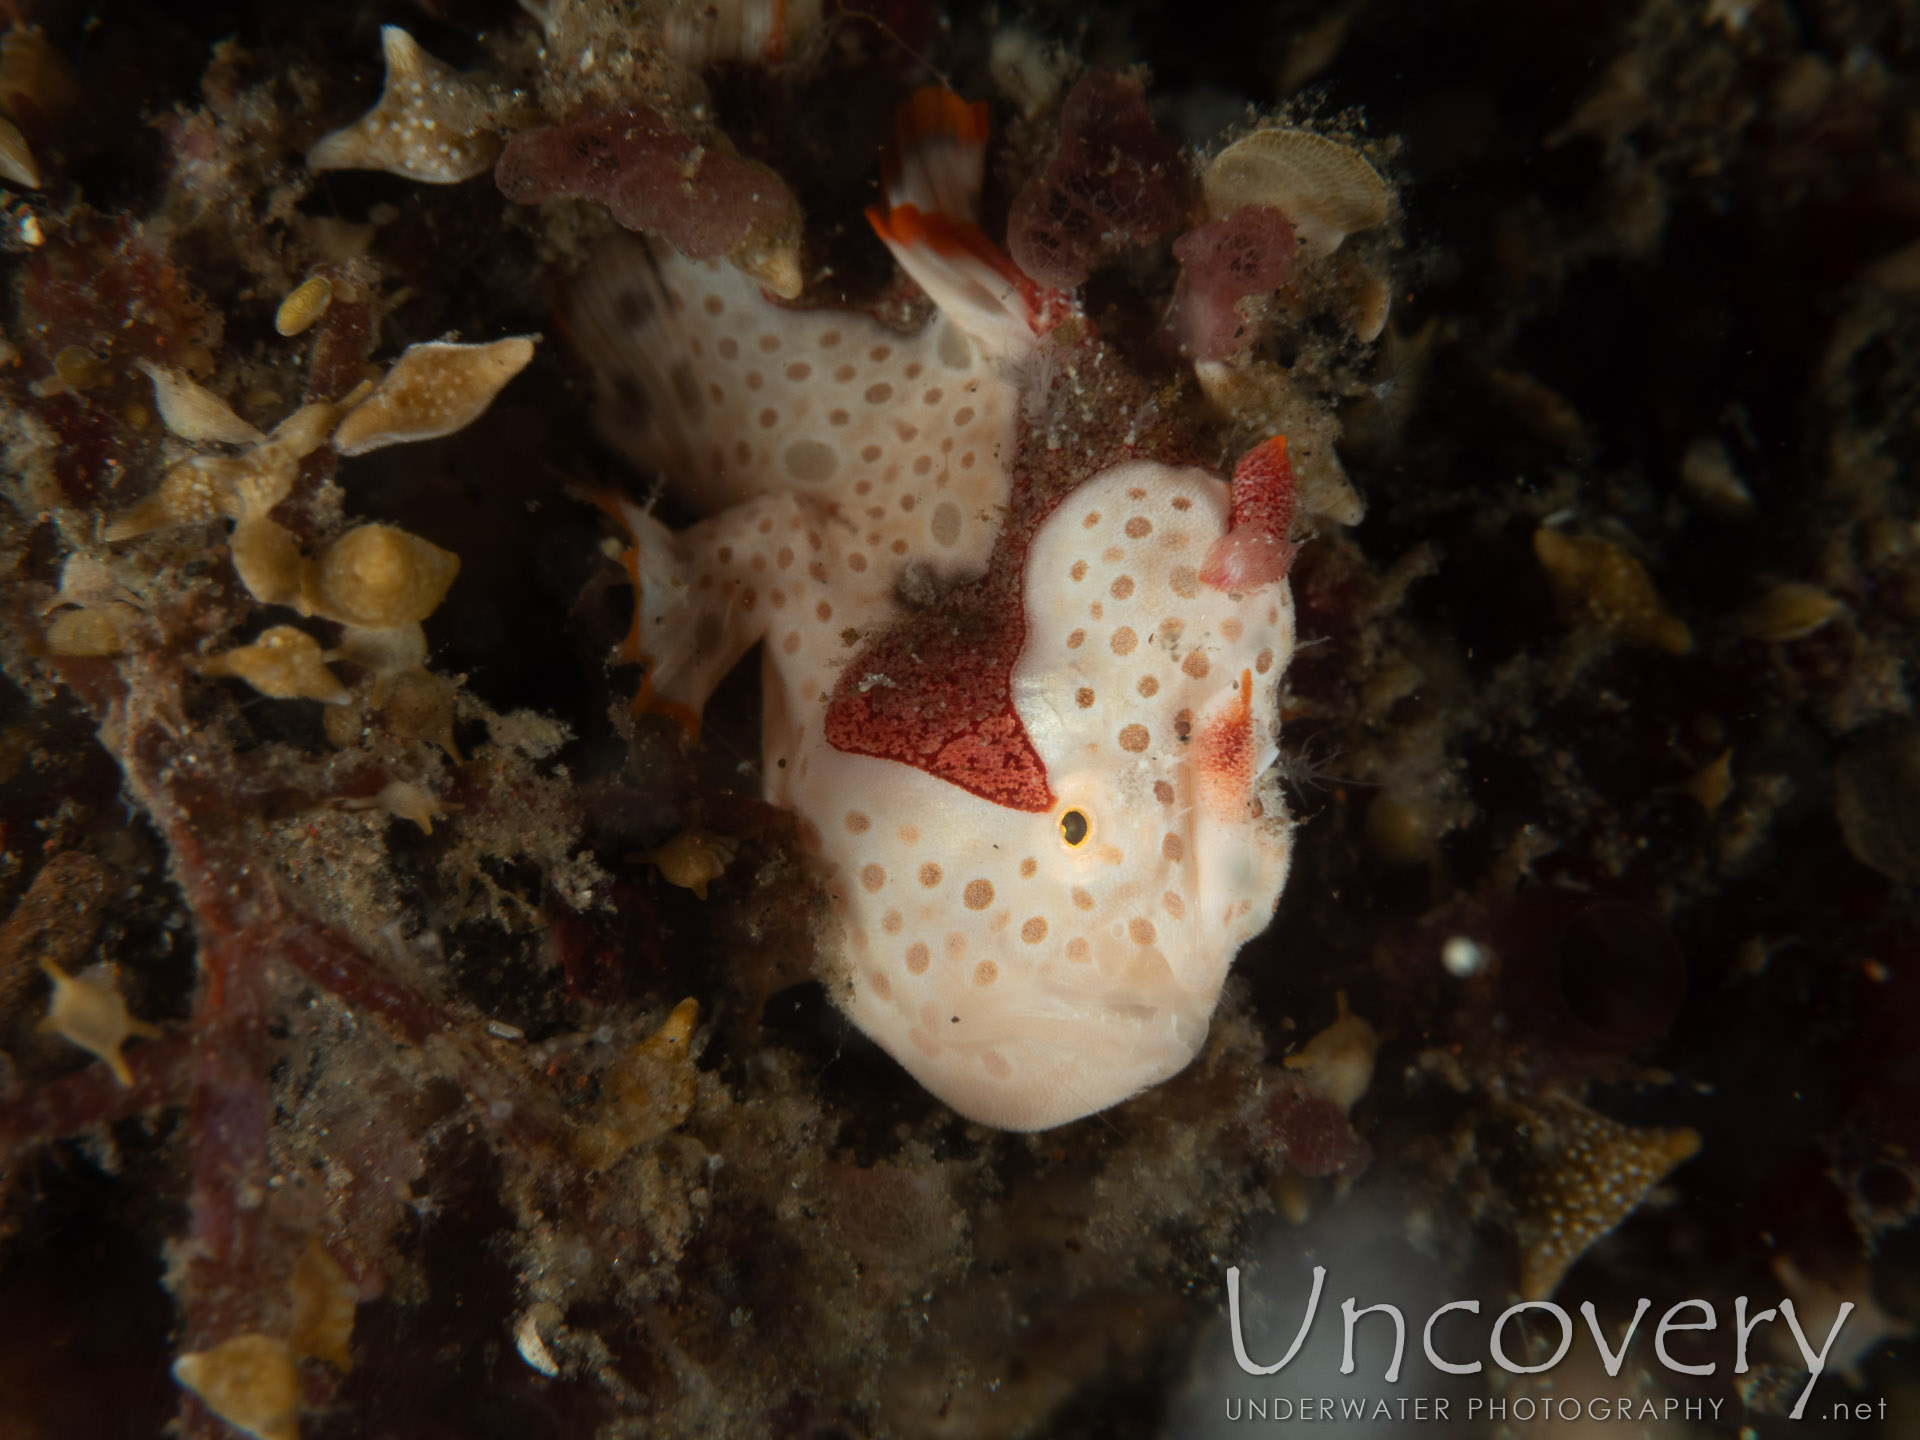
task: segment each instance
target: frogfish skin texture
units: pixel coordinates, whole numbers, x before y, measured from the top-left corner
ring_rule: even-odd
[[[1018,1131],[1054,1127],[1120,1102],[1180,1071],[1199,1050],[1234,953],[1268,924],[1287,875],[1291,831],[1275,778],[1279,682],[1295,643],[1286,571],[1293,488],[1281,439],[1243,458],[1232,485],[1204,470],[1133,451],[1064,485],[1037,485],[1017,464],[1024,401],[1058,377],[1034,357],[1069,302],[1031,284],[970,221],[984,154],[984,110],[929,90],[904,107],[874,228],[939,309],[920,332],[905,336],[858,312],[782,308],[735,268],[628,240],[605,253],[573,290],[569,328],[601,380],[601,425],[611,441],[708,518],[674,534],[641,507],[621,505],[639,597],[629,657],[647,663],[642,702],[693,725],[719,680],[754,645],[763,647],[765,797],[800,816],[802,841],[832,902],[819,967],[843,1011],[933,1094],[973,1121]]]

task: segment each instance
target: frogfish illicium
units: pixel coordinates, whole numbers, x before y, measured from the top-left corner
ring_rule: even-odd
[[[647,665],[642,702],[693,724],[721,678],[755,644],[763,648],[765,798],[798,814],[803,845],[832,903],[817,966],[846,1015],[935,1095],[971,1120],[1014,1130],[1044,1130],[1111,1106],[1177,1073],[1198,1053],[1235,952],[1269,923],[1289,869],[1290,825],[1276,777],[1279,683],[1295,644],[1287,570],[1294,489],[1282,438],[1254,447],[1226,483],[1149,427],[1114,425],[1039,462],[1034,419],[1095,339],[1068,297],[1031,283],[974,223],[986,142],[985,108],[927,89],[902,106],[873,228],[938,309],[918,333],[902,334],[865,313],[780,306],[727,263],[688,261],[663,243],[620,242],[572,290],[568,327],[600,377],[602,430],[706,518],[676,534],[640,506],[622,504],[639,604],[628,656]]]

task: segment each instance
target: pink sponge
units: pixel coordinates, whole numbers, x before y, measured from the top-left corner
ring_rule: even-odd
[[[1182,351],[1197,360],[1225,359],[1251,339],[1237,302],[1248,296],[1264,295],[1284,284],[1290,274],[1297,247],[1293,226],[1277,208],[1251,205],[1185,233],[1171,247],[1183,270],[1168,325]]]
[[[784,182],[770,170],[722,149],[709,147],[677,130],[651,108],[635,107],[591,113],[561,125],[523,133],[508,143],[494,171],[499,190],[512,202],[534,203],[557,196],[588,198],[604,202],[616,221],[630,229],[659,233],[690,259],[717,257],[733,250],[755,230],[774,233],[793,211],[795,201]]]
[[[1084,281],[1100,263],[1129,246],[1149,243],[1173,229],[1186,216],[1194,178],[1176,146],[1156,130],[1137,82],[1098,68],[1081,77],[1063,104],[1059,145],[1045,170],[1028,181],[1016,196],[1009,215],[1008,249],[1024,273],[1042,284],[1068,290]]]

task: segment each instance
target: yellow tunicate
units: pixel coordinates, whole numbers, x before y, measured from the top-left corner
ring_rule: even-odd
[[[320,645],[313,637],[292,626],[276,626],[262,633],[252,644],[232,650],[207,663],[203,668],[209,674],[233,674],[271,698],[312,699],[331,704],[345,704],[351,694],[325,666]]]
[[[264,604],[293,604],[300,594],[303,557],[294,536],[275,522],[263,517],[250,517],[237,523],[230,539],[230,552],[236,573],[253,598]]]
[[[601,1107],[596,1122],[582,1126],[575,1136],[576,1151],[590,1163],[603,1163],[656,1140],[684,1122],[697,1099],[698,1079],[692,1060],[692,1040],[699,1016],[699,1005],[689,997],[678,1004],[658,1030],[641,1042],[603,1077]]]
[[[1620,546],[1596,537],[1572,535],[1544,526],[1533,537],[1536,554],[1563,595],[1583,609],[1602,629],[1629,641],[1654,645],[1676,655],[1690,652],[1693,644],[1688,626],[1668,611],[1643,566]]]
[[[382,630],[422,622],[438,607],[459,571],[459,557],[397,527],[369,523],[349,531],[330,544],[307,569],[301,601],[309,612],[364,629]]]
[[[1531,374],[1494,367],[1487,373],[1491,388],[1514,412],[1519,421],[1536,437],[1550,444],[1568,449],[1584,446],[1589,440],[1586,426],[1571,403],[1553,388]]]
[[[802,262],[802,222],[797,206],[789,205],[780,223],[768,229],[756,226],[728,256],[731,262],[781,298],[798,299],[804,287],[804,272]]]
[[[431,835],[433,818],[444,816],[452,808],[417,785],[401,780],[390,781],[374,798],[375,803],[394,817],[411,821],[425,834]]]
[[[438,342],[409,346],[374,390],[347,415],[332,437],[338,453],[351,456],[398,443],[421,441],[453,434],[478,419],[498,393],[533,358],[534,338],[523,336],[482,344],[465,345]]]
[[[326,442],[329,433],[340,414],[340,407],[326,402],[314,402],[303,406],[288,416],[275,427],[269,438],[269,444],[282,450],[293,460],[303,459]]]
[[[38,189],[41,185],[41,173],[26,138],[18,128],[9,121],[0,118],[0,179],[27,189]]]
[[[250,445],[241,455],[201,454],[176,463],[167,470],[155,492],[106,526],[102,535],[110,542],[133,538],[161,528],[216,518],[263,517],[293,490],[300,460],[323,445],[340,412],[328,403],[307,404],[287,417],[267,437],[237,416],[218,399],[179,372],[146,367],[153,378],[155,397],[170,430],[187,439]]]
[[[300,1381],[293,1353],[287,1342],[258,1332],[238,1335],[205,1352],[180,1355],[172,1367],[175,1380],[193,1393],[220,1418],[259,1440],[298,1440]]]
[[[1375,1029],[1362,1018],[1349,1012],[1345,991],[1337,992],[1338,1016],[1334,1023],[1314,1036],[1301,1050],[1283,1061],[1287,1069],[1299,1071],[1310,1087],[1340,1107],[1343,1113],[1349,1112],[1370,1086],[1379,1040]]]
[[[183,374],[141,359],[136,365],[150,378],[163,423],[171,433],[192,443],[258,444],[264,437],[258,429],[235,414],[224,401]]]
[[[490,170],[503,142],[490,130],[490,108],[485,93],[444,63],[423,51],[405,30],[391,25],[381,28],[387,80],[378,103],[356,122],[321,138],[306,155],[311,170],[379,170],[432,185],[457,183]]]
[[[1343,265],[1341,284],[1344,314],[1358,339],[1369,344],[1378,338],[1385,328],[1391,310],[1392,288],[1387,278],[1377,271],[1362,265]]]
[[[641,1043],[641,1053],[655,1059],[678,1062],[685,1061],[690,1053],[688,1048],[698,1021],[699,1009],[697,1001],[690,997],[678,1003],[658,1030]]]
[[[1853,739],[1837,765],[1834,808],[1848,848],[1859,861],[1904,886],[1920,885],[1920,724],[1908,721],[1886,724]]]
[[[318,321],[327,309],[332,299],[332,285],[326,276],[315,275],[299,285],[285,297],[276,311],[275,327],[280,336],[291,337],[301,334]]]
[[[1305,1177],[1290,1169],[1284,1169],[1270,1183],[1269,1190],[1279,1214],[1295,1225],[1303,1225],[1311,1218],[1313,1206],[1313,1194]]]
[[[48,1012],[38,1027],[44,1032],[54,1033],[105,1061],[121,1085],[132,1085],[133,1076],[120,1050],[130,1036],[158,1037],[161,1031],[130,1016],[123,998],[112,985],[92,978],[70,976],[50,959],[42,958],[41,968],[53,985]]]
[[[1742,629],[1753,638],[1770,642],[1780,642],[1799,638],[1813,632],[1835,617],[1843,607],[1838,599],[1816,587],[1800,583],[1785,583],[1773,587],[1744,611],[1740,618]]]
[[[697,831],[686,831],[641,857],[655,865],[664,879],[675,885],[692,890],[702,901],[706,898],[708,882],[722,875],[736,852],[737,844],[728,838]]]
[[[291,1313],[290,1350],[296,1355],[318,1358],[344,1374],[351,1369],[350,1343],[358,1297],[356,1288],[314,1235],[289,1280],[288,1291]]]
[[[1754,505],[1752,494],[1735,471],[1725,445],[1715,436],[1701,436],[1692,442],[1684,454],[1680,468],[1681,487],[1688,496],[1710,514],[1724,521],[1742,520],[1751,515]]]
[[[239,461],[217,456],[202,456],[176,463],[165,472],[156,491],[104,526],[101,536],[110,543],[131,539],[170,526],[202,522],[223,515],[235,515],[239,509],[237,474],[243,469]]]
[[[1731,792],[1733,785],[1731,766],[1732,749],[1728,749],[1715,760],[1697,772],[1677,788],[1695,800],[1710,816],[1716,813]]]
[[[16,24],[0,40],[0,109],[15,117],[46,124],[64,118],[81,103],[81,85],[69,59],[45,39],[40,29]]]
[[[251,477],[253,468],[247,460],[217,455],[200,455],[172,466],[164,474],[157,495],[171,523],[195,523],[219,517],[237,518],[244,512],[243,487]]]

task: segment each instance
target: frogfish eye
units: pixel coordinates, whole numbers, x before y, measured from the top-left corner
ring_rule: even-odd
[[[1070,809],[1063,814],[1060,820],[1060,829],[1063,840],[1070,847],[1078,847],[1086,840],[1090,827],[1086,815],[1080,809]]]

